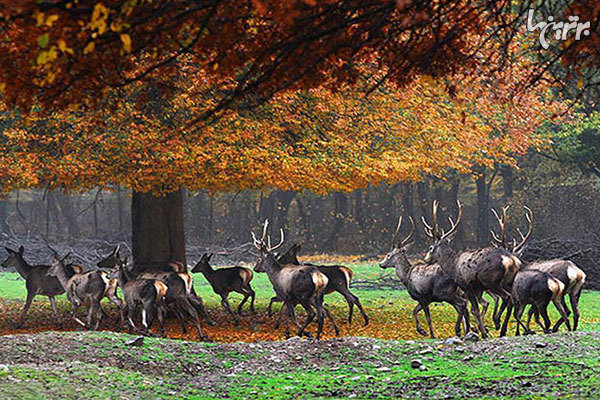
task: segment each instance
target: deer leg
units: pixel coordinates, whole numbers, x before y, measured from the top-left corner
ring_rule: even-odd
[[[284,312],[286,312],[287,310],[288,316],[287,318],[289,318],[289,312],[287,309],[286,303],[283,303],[285,304],[281,307],[278,318],[274,326],[275,329],[279,329],[280,324],[283,317]],[[289,327],[286,327],[287,332],[286,333],[286,338],[289,338]]]
[[[339,329],[332,315],[327,307],[323,305],[322,308],[324,312],[327,317],[331,322],[334,328],[336,336],[340,335],[339,334]]]
[[[350,308],[349,311],[348,323],[351,324],[352,321],[353,305],[357,306],[364,320],[364,326],[367,326],[369,322],[369,318],[364,310],[362,305],[358,297],[349,291],[345,291],[343,294]]]
[[[239,325],[239,321],[237,317],[231,308],[226,295],[221,295],[222,300],[221,301],[222,306],[225,308],[225,309],[232,317],[236,326]]]
[[[182,298],[178,299],[178,306],[182,307],[183,310],[191,316],[197,329],[198,337],[200,340],[204,340],[207,338],[203,334],[202,329],[200,323],[200,319],[198,314],[196,310],[189,301],[187,297]]]
[[[250,309],[252,313],[256,313],[255,306],[254,307],[255,299],[255,292],[250,285],[250,283],[246,283],[244,287],[244,288],[250,295]]]
[[[165,310],[165,306],[164,301],[162,301],[156,305],[157,311],[157,317],[159,324],[160,331],[163,338],[167,337],[165,328],[164,324]]]
[[[124,309],[124,304],[122,300],[116,295],[116,292],[112,291],[111,292],[107,294],[108,299],[114,304],[116,305],[119,311],[120,318],[120,322],[123,327],[124,324],[124,312],[123,307]]]
[[[242,308],[250,296],[250,293],[249,293],[242,288],[241,288],[236,292],[243,294],[244,298],[243,299],[238,306],[237,310],[237,314],[242,315]]]
[[[204,306],[202,299],[196,295],[194,290],[192,287],[192,293],[189,298],[189,302],[193,307],[198,315],[202,316],[202,317],[208,325],[214,326],[216,323],[210,317]]]
[[[544,333],[550,333],[551,322],[548,315],[547,310],[548,302],[544,304],[539,304],[537,307],[538,310],[543,319],[544,323]]]
[[[461,325],[465,320],[465,335],[468,328],[466,328],[467,324],[470,324],[470,321],[468,321],[468,317],[467,304],[466,300],[459,298],[455,298],[448,302],[456,309],[457,315],[457,320],[455,326],[455,333],[456,337],[460,337],[461,333]]]
[[[562,321],[564,321],[567,327],[567,331],[571,331],[571,327],[570,323],[566,309],[566,305],[564,300],[564,296],[561,296],[560,299],[553,299],[553,303],[561,316]],[[557,332],[560,325],[561,320],[559,320],[556,324],[554,329],[552,331]]]
[[[564,295],[561,295],[560,303],[568,319],[570,312],[565,300],[566,294],[562,294]],[[557,321],[552,329],[553,332],[558,332],[559,329],[562,324],[565,320],[562,316],[562,312],[561,314],[561,318]]]
[[[274,302],[278,302],[282,301],[279,297],[275,296],[271,298],[267,309],[267,314],[269,318],[272,316],[272,306]]]
[[[478,298],[477,294],[470,293],[468,296],[471,304],[471,312],[475,312],[475,318],[477,322],[478,328],[481,334],[483,339],[487,338],[487,333],[485,330],[479,309]]]
[[[578,289],[578,290],[573,293],[569,295],[571,307],[573,312],[573,331],[576,331],[578,326],[580,315],[578,304],[581,293],[581,288]]]
[[[413,310],[413,316],[415,320],[416,324],[416,331],[420,334],[424,336],[427,334],[425,330],[422,328],[421,328],[418,317],[418,313],[422,310],[422,307],[420,303],[418,303]]]
[[[16,326],[16,328],[21,328],[23,325],[28,311],[35,296],[33,293],[28,291],[27,296],[26,302],[22,311],[18,322]]]
[[[303,299],[300,303],[307,313],[307,317],[304,323],[298,332],[298,336],[302,337],[303,332],[304,334],[306,328],[314,318],[315,316],[315,312],[310,302],[305,299]]]
[[[324,317],[323,294],[321,294],[314,302],[317,314],[317,327],[318,325],[316,339],[319,340],[323,330]],[[336,336],[338,333],[337,327],[331,316],[331,315],[327,309],[327,313],[330,317],[333,323],[336,328]]]
[[[57,309],[56,304],[55,297],[53,296],[48,296],[53,312],[55,319],[58,321],[59,318]]]
[[[523,313],[525,306],[526,305],[520,304],[514,306],[514,316],[517,322],[516,332],[516,336],[520,336],[520,327],[523,327],[524,332],[528,332],[528,329],[523,323],[521,320],[521,317]]]
[[[485,317],[487,313],[489,306],[490,302],[486,299],[485,298],[483,294],[479,300],[481,307],[481,315],[485,322]]]
[[[84,322],[80,320],[77,316],[77,311],[80,305],[78,301],[72,301],[72,312],[71,314],[73,319],[79,324],[83,327],[85,327],[86,326]]]
[[[430,336],[431,338],[435,338],[434,334],[433,329],[430,312],[429,305],[430,304],[423,304],[422,307],[424,311],[426,318],[429,330]]]

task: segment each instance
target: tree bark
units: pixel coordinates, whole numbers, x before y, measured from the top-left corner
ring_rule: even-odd
[[[503,181],[503,197],[505,201],[510,200],[513,196],[513,183],[514,179],[513,170],[511,166],[507,165],[502,167],[501,172],[502,177]]]
[[[181,190],[160,197],[147,193],[133,192],[131,207],[132,233],[132,247],[134,262],[141,265],[150,264],[165,263],[171,261],[186,263],[184,227],[183,220],[183,194]]]
[[[412,218],[415,224],[415,226],[419,224],[415,214],[414,207],[414,190],[412,181],[403,183],[402,200],[402,207],[404,216]],[[418,229],[415,229],[413,237],[413,241],[420,244],[420,234]],[[406,223],[411,224],[407,221]]]

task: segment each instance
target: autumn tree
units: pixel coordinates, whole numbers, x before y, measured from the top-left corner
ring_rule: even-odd
[[[133,188],[133,237],[135,261],[185,260],[181,214],[181,187],[223,190],[270,186],[298,190],[347,190],[374,182],[414,178],[422,174],[439,174],[451,167],[463,172],[475,165],[489,165],[523,151],[530,145],[530,130],[494,130],[488,119],[512,121],[514,116],[539,108],[522,107],[511,100],[515,93],[506,92],[496,98],[509,101],[508,110],[496,100],[478,102],[476,91],[458,96],[466,85],[465,78],[476,73],[485,78],[482,68],[501,71],[508,58],[490,61],[493,54],[505,54],[529,2],[415,1],[219,1],[9,1],[0,3],[0,87],[2,99],[13,122],[0,143],[3,159],[0,180],[4,188],[39,186],[82,189],[97,185],[122,184]],[[367,72],[369,97],[347,96]],[[308,118],[296,105],[308,95],[314,108]],[[481,88],[494,97],[494,85],[480,81]]]

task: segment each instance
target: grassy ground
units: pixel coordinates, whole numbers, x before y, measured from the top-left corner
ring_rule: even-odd
[[[600,355],[597,351],[600,333],[582,333],[497,339],[474,343],[449,344],[443,341],[388,341],[364,338],[331,339],[319,342],[296,339],[280,342],[213,344],[146,338],[140,347],[126,346],[129,335],[109,332],[91,333],[65,333],[52,332],[33,335],[0,336],[0,398],[7,399],[128,399],[185,398],[189,399],[256,398],[284,399],[331,398],[433,398],[540,399],[563,398],[592,399],[600,397]]]
[[[496,339],[471,343],[448,344],[444,339],[453,336],[455,313],[448,305],[436,305],[431,309],[438,340],[424,339],[415,332],[412,316],[413,302],[404,290],[378,290],[352,289],[360,298],[372,321],[364,328],[360,314],[356,312],[353,325],[346,325],[347,305],[338,293],[325,297],[342,329],[342,338],[334,338],[328,325],[326,339],[318,343],[295,338],[283,342],[283,330],[273,328],[274,319],[265,317],[265,310],[273,291],[265,275],[256,274],[253,285],[257,293],[257,314],[243,316],[241,326],[234,326],[201,274],[195,276],[195,286],[218,325],[214,327],[204,326],[204,330],[214,341],[239,343],[201,343],[177,340],[146,338],[142,347],[131,347],[124,344],[133,336],[110,332],[46,332],[75,330],[76,326],[69,316],[69,307],[63,295],[59,300],[60,316],[58,321],[53,318],[47,298],[37,298],[23,330],[13,329],[25,296],[24,281],[16,274],[0,274],[0,335],[0,384],[0,399],[72,398],[127,399],[180,398],[197,399],[234,398],[460,398],[600,398],[600,293],[587,291],[582,295],[580,332]],[[355,272],[355,280],[374,280],[384,272],[375,264],[356,263],[351,266]],[[169,321],[168,332],[171,338],[194,339],[194,334],[183,335],[175,321]],[[114,320],[104,324],[104,329],[118,330]],[[232,304],[237,304],[242,296],[232,295]],[[551,318],[556,319],[556,312],[552,309]],[[107,304],[111,315],[116,312]]]
[[[405,290],[366,290],[357,288],[352,290],[360,299],[371,318],[371,322],[368,327],[363,326],[361,315],[355,307],[353,324],[349,325],[345,322],[348,308],[342,296],[336,293],[326,296],[325,301],[330,307],[344,335],[374,337],[382,339],[417,339],[422,337],[415,332],[412,311],[415,304]],[[226,342],[283,339],[283,329],[275,330],[273,326],[275,320],[266,318],[265,311],[273,292],[266,275],[256,273],[252,283],[257,294],[256,298],[257,314],[242,316],[240,326],[236,327],[220,305],[220,298],[214,293],[201,274],[195,274],[194,287],[204,300],[211,315],[219,324],[214,327],[207,326],[204,328],[212,340]],[[74,330],[76,326],[69,316],[69,306],[64,295],[59,297],[59,306],[61,310],[60,320],[56,321],[52,316],[48,300],[37,296],[24,329],[15,330],[14,326],[26,296],[24,281],[15,273],[0,274],[0,334],[55,330]],[[600,331],[600,292],[584,291],[580,304],[582,318],[580,324],[582,330]],[[456,314],[449,305],[432,305],[432,315],[436,337],[453,337]],[[376,263],[357,263],[348,265],[355,271],[354,280],[373,280],[382,274],[393,275],[393,271],[380,269]],[[175,322],[171,321],[169,327],[169,337],[191,339],[195,337],[191,334],[183,335]],[[242,296],[234,293],[229,297],[233,307],[238,304]],[[333,329],[326,323],[326,332],[329,337],[333,337]],[[108,329],[117,328],[113,320],[103,326]],[[551,318],[556,320],[557,314],[552,305],[550,305]],[[421,320],[425,327],[425,316],[421,313]],[[486,325],[492,326],[489,317]],[[111,309],[110,304],[106,303],[107,308]],[[117,314],[112,310],[112,316]]]

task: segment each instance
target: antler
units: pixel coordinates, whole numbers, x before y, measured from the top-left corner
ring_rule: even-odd
[[[448,217],[449,221],[451,225],[451,229],[447,232],[442,232],[442,234],[439,239],[440,240],[447,238],[454,234],[458,228],[459,225],[461,221],[462,215],[463,206],[459,200],[457,200],[458,212],[457,219],[455,223],[452,217]]]
[[[533,216],[532,210],[529,207],[525,206],[525,210],[526,210],[525,214],[528,221],[528,225],[529,225],[527,234],[523,235],[521,231],[517,228],[518,233],[521,237],[521,241],[520,243],[515,245],[512,250],[513,253],[517,253],[522,250],[526,242],[529,238],[531,235],[533,230],[533,226],[532,222]]]
[[[425,216],[422,216],[421,219],[424,226],[424,231],[427,236],[437,241],[440,237],[439,233],[439,229],[437,221],[437,212],[439,203],[434,199],[432,207],[432,225],[429,225],[425,219]]]
[[[502,208],[502,217],[500,217],[494,208],[490,208],[495,217],[500,227],[501,231],[498,237],[492,228],[490,231],[493,239],[497,245],[501,247],[506,248],[506,227],[508,219],[507,212],[510,206],[510,204]]]
[[[407,237],[402,240],[396,247],[400,248],[401,247],[405,245],[412,237],[414,233],[415,229],[415,225],[414,221],[412,217],[408,217],[411,223],[411,230]],[[391,249],[393,249],[396,244],[396,240],[402,224],[403,218],[404,217],[400,216],[398,222],[398,224],[395,231],[393,236],[391,245]]]
[[[267,236],[268,227],[269,221],[266,219],[263,226],[263,230],[262,235],[260,240],[256,238],[255,234],[251,231],[252,236],[254,245],[258,250],[269,252],[273,251],[277,249],[283,245],[284,241],[284,233],[283,229],[280,229],[281,238],[280,243],[275,246],[271,247],[271,240],[270,236]],[[265,244],[265,238],[268,241]]]

